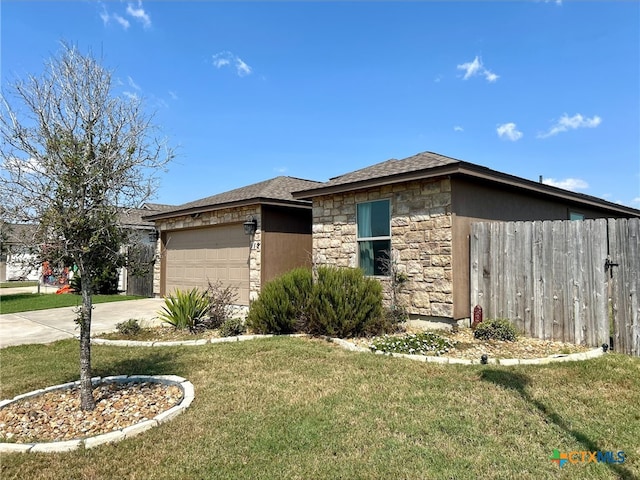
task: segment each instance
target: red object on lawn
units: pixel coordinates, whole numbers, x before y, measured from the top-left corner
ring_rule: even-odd
[[[73,289],[69,286],[71,285],[65,285],[57,290],[55,293],[58,294],[73,293]]]

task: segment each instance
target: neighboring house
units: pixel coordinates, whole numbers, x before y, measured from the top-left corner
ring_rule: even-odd
[[[35,281],[39,280],[40,274],[40,269],[36,264],[36,257],[30,250],[29,245],[33,244],[32,239],[35,230],[33,225],[25,224],[8,224],[3,222],[0,226],[0,282],[12,280],[28,280]]]
[[[149,296],[153,296],[153,264],[155,256],[155,247],[157,239],[157,234],[154,222],[145,219],[144,217],[163,212],[176,206],[153,203],[144,203],[141,208],[133,209],[122,209],[118,219],[119,225],[129,233],[128,245],[122,247],[122,252],[130,254],[149,266],[147,272],[145,266],[136,264],[135,268],[123,268],[119,269],[118,290],[130,294]],[[136,247],[136,252],[132,251],[132,246]]]
[[[391,250],[398,271],[406,274],[407,281],[401,297],[410,314],[416,316],[454,320],[470,318],[469,283],[469,239],[471,222],[480,221],[554,220],[608,217],[639,217],[640,211],[590,196],[576,193],[499,172],[477,165],[426,151],[402,160],[393,159],[333,178],[326,183],[310,186],[293,194],[294,199],[313,202],[313,259],[316,264],[359,267],[367,274],[389,281],[383,260]]]
[[[317,187],[321,183],[285,176],[280,176],[272,179],[181,205],[144,218],[154,222],[161,234],[156,255],[162,260],[156,263],[154,283],[154,294],[164,296],[175,291],[197,287],[205,290],[209,283],[220,281],[223,285],[237,288],[239,305],[248,306],[250,300],[256,298],[263,283],[295,267],[311,265],[311,201],[293,198],[292,191]]]
[[[36,281],[41,280],[41,267],[37,265],[36,244],[34,238],[35,226],[27,224],[3,224],[0,233],[1,238],[0,267],[0,281],[24,279]],[[121,209],[118,220],[120,226],[129,232],[129,245],[148,246],[154,251],[157,238],[154,223],[143,219],[143,216],[161,212],[174,206],[152,203],[144,203],[140,209]],[[130,276],[126,268],[121,268],[119,274],[119,282],[118,289],[127,292],[129,284]],[[152,294],[152,270],[149,282],[149,294]],[[124,253],[130,246],[123,246]],[[56,276],[55,283],[59,280]]]

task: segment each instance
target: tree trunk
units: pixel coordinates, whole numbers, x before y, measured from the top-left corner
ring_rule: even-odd
[[[80,272],[81,284],[82,304],[80,309],[78,321],[80,325],[80,386],[81,410],[91,410],[95,409],[95,400],[93,396],[93,386],[91,380],[92,376],[91,367],[91,346],[90,342],[91,326],[92,305],[91,286],[91,279],[87,272]]]

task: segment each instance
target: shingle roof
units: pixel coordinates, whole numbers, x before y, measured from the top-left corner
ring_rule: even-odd
[[[308,198],[318,193],[339,190],[345,190],[356,188],[360,185],[367,186],[373,181],[380,182],[408,174],[429,173],[438,168],[466,164],[459,160],[432,152],[424,152],[399,160],[394,158],[354,171],[332,178],[327,182],[296,192],[294,196],[298,198]]]
[[[639,210],[607,201],[596,197],[559,188],[497,171],[475,164],[431,152],[423,152],[401,160],[392,159],[332,178],[327,182],[307,189],[294,192],[294,197],[300,199],[310,199],[318,196],[327,195],[414,180],[444,176],[461,176],[492,184],[496,188],[506,188],[526,191],[530,194],[547,196],[607,210],[620,214],[638,216]]]
[[[154,219],[175,216],[189,211],[215,209],[250,203],[280,202],[297,205],[311,206],[310,201],[295,199],[292,195],[293,191],[308,189],[323,185],[319,182],[286,176],[280,176],[271,179],[183,204],[153,215],[149,215],[148,219]]]
[[[143,227],[153,228],[155,223],[144,218],[148,216],[157,214],[167,210],[175,208],[175,206],[155,203],[146,203],[140,208],[121,209],[118,216],[119,226],[137,228]]]
[[[326,187],[347,184],[393,176],[398,174],[421,171],[453,164],[457,164],[461,161],[432,152],[422,152],[407,158],[399,160],[394,158],[386,161],[332,178],[321,186]]]

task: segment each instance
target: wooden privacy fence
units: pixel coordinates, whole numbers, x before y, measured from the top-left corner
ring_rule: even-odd
[[[129,264],[127,268],[127,282],[126,293],[129,295],[137,295],[147,297],[153,297],[153,267],[155,259],[155,245],[149,245],[143,244],[128,247],[128,256]]]
[[[470,260],[470,277],[471,309],[480,304],[485,318],[509,318],[520,332],[528,336],[594,346],[610,343],[610,336],[617,351],[640,356],[640,306],[638,300],[640,284],[640,218],[626,219],[605,219],[574,221],[546,221],[473,223],[471,229]]]

